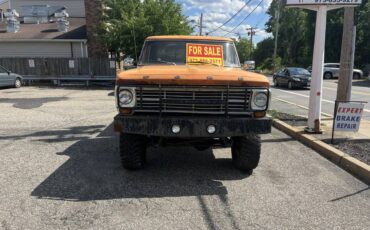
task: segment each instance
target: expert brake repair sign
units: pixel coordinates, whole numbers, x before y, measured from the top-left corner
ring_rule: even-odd
[[[199,44],[196,44],[188,43],[186,45],[186,63],[189,64],[196,64],[207,63],[214,64],[222,66],[224,65],[223,50],[223,46],[221,45]]]

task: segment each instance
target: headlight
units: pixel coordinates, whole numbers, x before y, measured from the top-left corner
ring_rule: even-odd
[[[135,99],[136,95],[135,90],[134,88],[121,88],[123,87],[119,88],[118,98],[119,106],[123,108],[131,108],[135,106],[136,98]]]
[[[267,90],[258,90],[260,91],[255,91],[253,95],[253,100],[252,109],[257,110],[265,110],[268,102],[268,97],[267,92],[268,94]]]
[[[293,78],[294,81],[301,81],[301,79],[299,78]]]
[[[119,96],[119,100],[121,105],[125,105],[130,104],[133,100],[133,95],[130,91],[126,90],[124,90],[120,92]]]

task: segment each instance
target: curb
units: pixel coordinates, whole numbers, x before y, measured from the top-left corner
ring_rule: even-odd
[[[307,134],[300,130],[278,119],[273,119],[273,126],[301,142],[312,149],[316,151],[343,169],[352,174],[365,183],[370,185],[370,165],[368,165],[329,145],[311,135]]]

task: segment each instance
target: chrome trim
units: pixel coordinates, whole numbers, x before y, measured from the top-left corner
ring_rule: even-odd
[[[136,88],[134,87],[119,87],[119,89],[117,91],[117,100],[116,100],[118,104],[119,108],[134,108],[136,105],[137,98],[136,95]],[[125,90],[129,91],[131,92],[133,96],[133,101],[126,105],[121,105],[119,98],[120,92]]]
[[[251,109],[254,111],[262,111],[267,110],[268,105],[270,100],[269,101],[268,89],[253,89],[252,101],[251,105]],[[255,96],[258,93],[265,93],[267,97],[266,105],[262,107],[257,106],[254,102]]]
[[[251,107],[253,91],[253,88],[249,87],[209,86],[166,86],[156,85],[150,86],[144,85],[142,86],[136,86],[136,105],[135,112],[156,113],[172,113],[195,114],[217,114],[221,115],[225,114],[240,115],[252,115],[253,113]]]

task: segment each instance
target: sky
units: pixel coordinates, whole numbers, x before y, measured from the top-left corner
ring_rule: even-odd
[[[253,38],[253,43],[255,44],[267,37],[272,36],[264,30],[265,24],[269,17],[266,12],[272,0],[177,0],[175,1],[183,6],[183,13],[187,16],[189,20],[194,20],[195,22],[191,25],[195,25],[199,23],[200,14],[203,13],[203,31],[206,32],[212,31],[220,26],[229,19],[247,3],[247,5],[240,13],[224,26],[209,35],[216,36],[238,37],[238,35],[232,33],[230,34],[220,29],[231,31],[246,18],[249,13],[251,13],[249,17],[238,27],[232,32],[239,33],[243,37],[247,37],[247,28],[253,27],[257,27],[256,34]],[[199,27],[195,27],[195,33],[199,33]]]

